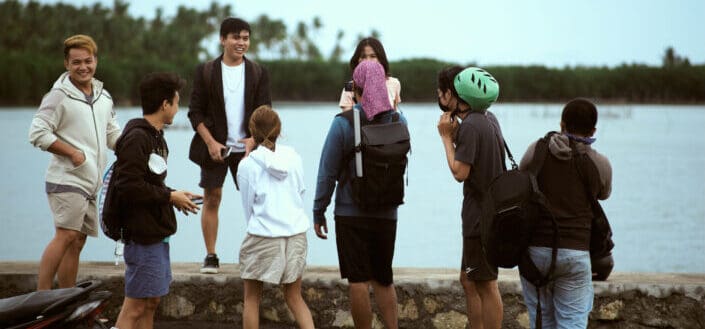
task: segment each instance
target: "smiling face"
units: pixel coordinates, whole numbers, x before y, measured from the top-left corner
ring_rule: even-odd
[[[72,82],[86,93],[86,87],[90,93],[92,77],[94,76],[97,65],[97,59],[89,50],[82,48],[73,48],[69,50],[64,62],[66,70],[69,72],[69,76]]]
[[[243,60],[245,54],[249,48],[250,44],[250,32],[246,30],[242,30],[237,33],[229,33],[224,37],[221,36],[220,41],[223,48],[223,60],[226,65],[239,65]]]
[[[179,104],[180,96],[178,91],[176,91],[175,94],[170,103],[165,100],[163,104],[165,113],[164,114],[164,123],[167,124],[172,124],[173,120],[179,109]]]

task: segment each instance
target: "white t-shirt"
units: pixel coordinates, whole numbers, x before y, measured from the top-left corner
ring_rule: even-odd
[[[221,62],[222,73],[223,93],[228,130],[226,145],[233,147],[233,152],[244,152],[244,144],[238,143],[238,140],[244,138],[246,135],[242,125],[245,114],[245,61],[236,66],[229,66]]]

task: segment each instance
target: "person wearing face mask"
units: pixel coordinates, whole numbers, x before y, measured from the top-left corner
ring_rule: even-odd
[[[444,148],[449,169],[454,179],[463,183],[462,226],[463,247],[460,280],[466,296],[468,319],[472,328],[500,328],[502,323],[503,307],[497,283],[498,267],[489,264],[482,250],[479,222],[482,213],[479,195],[494,178],[506,170],[502,131],[496,118],[488,109],[496,100],[499,94],[499,84],[489,73],[479,68],[454,66],[442,70],[438,75],[438,104],[443,112],[438,123],[438,129]]]
[[[369,60],[378,62],[383,66],[386,78],[386,83],[389,101],[395,110],[398,109],[398,105],[401,101],[400,93],[401,91],[401,85],[398,79],[390,76],[389,69],[389,65],[383,45],[379,40],[373,37],[369,37],[361,40],[358,44],[355,51],[350,60],[350,68],[352,73],[359,63],[364,60]],[[355,103],[354,94],[352,87],[352,80],[346,83],[340,97],[339,106],[344,111],[352,109]]]

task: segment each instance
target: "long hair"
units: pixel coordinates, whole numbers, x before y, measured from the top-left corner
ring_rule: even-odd
[[[257,146],[262,145],[273,151],[275,150],[275,143],[281,132],[281,122],[277,113],[268,105],[262,105],[255,110],[252,115],[249,122],[249,130]]]
[[[386,76],[390,76],[389,63],[383,46],[381,42],[377,39],[373,37],[368,37],[361,40],[358,44],[350,60],[350,68],[352,73],[355,69],[359,63],[360,58],[364,52],[365,46],[370,46],[375,53],[380,64],[382,64]]]

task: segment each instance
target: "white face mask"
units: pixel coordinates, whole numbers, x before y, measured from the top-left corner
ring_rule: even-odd
[[[148,166],[151,171],[156,174],[159,175],[163,174],[167,169],[167,163],[165,159],[161,156],[155,153],[151,153],[148,162]]]

